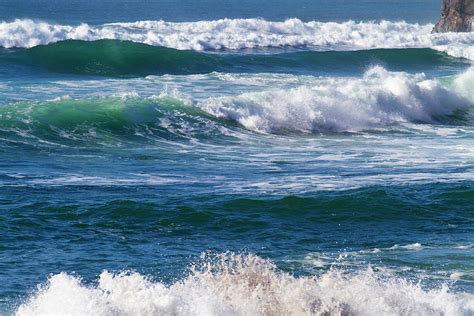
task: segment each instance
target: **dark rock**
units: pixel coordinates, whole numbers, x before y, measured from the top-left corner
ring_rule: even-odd
[[[438,22],[432,32],[469,32],[474,31],[474,0],[443,0],[442,5],[442,14],[441,18]]]

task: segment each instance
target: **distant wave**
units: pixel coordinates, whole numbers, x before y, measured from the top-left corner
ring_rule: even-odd
[[[62,144],[66,143],[92,145],[103,144],[114,145],[126,142],[189,139],[203,139],[232,135],[240,127],[259,133],[282,134],[300,134],[334,132],[356,132],[365,130],[391,128],[407,123],[454,124],[473,124],[466,115],[474,102],[472,87],[474,73],[472,69],[450,80],[449,87],[436,80],[429,80],[423,74],[411,75],[404,73],[390,72],[378,66],[368,70],[362,78],[318,78],[310,85],[303,85],[290,89],[278,88],[232,96],[210,98],[198,101],[186,96],[162,94],[154,97],[142,98],[138,96],[112,97],[78,100],[66,98],[47,102],[19,102],[0,107],[0,139],[4,142],[37,144]]]
[[[423,289],[418,285],[403,279],[382,273],[377,273],[370,269],[352,274],[334,270],[325,273],[318,277],[295,277],[278,270],[273,263],[254,255],[239,255],[230,253],[216,256],[203,255],[200,262],[192,268],[189,276],[170,285],[153,281],[138,273],[123,273],[115,274],[105,271],[101,273],[96,286],[86,286],[79,278],[63,273],[51,276],[47,284],[41,288],[27,301],[16,310],[18,316],[43,314],[54,315],[130,315],[134,314],[211,315],[262,315],[285,314],[320,315],[466,315],[474,313],[474,295],[465,293],[452,293],[447,286],[429,290]]]
[[[133,76],[173,74],[177,75],[200,74],[214,72],[264,72],[303,73],[323,71],[337,71],[344,72],[357,70],[361,72],[375,64],[381,64],[389,68],[418,69],[422,67],[434,67],[441,66],[445,67],[468,66],[468,61],[451,57],[443,53],[430,49],[382,49],[351,51],[328,51],[322,52],[306,51],[272,54],[213,54],[188,50],[178,50],[169,48],[152,46],[128,41],[109,40],[87,41],[77,41],[69,40],[50,44],[37,46],[29,49],[17,49],[0,51],[0,63],[14,63],[44,68],[48,70],[63,73],[114,76]]]
[[[16,47],[31,47],[69,39],[80,40],[119,39],[184,50],[237,50],[276,47],[309,47],[315,50],[359,50],[381,48],[431,48],[446,52],[455,57],[474,59],[474,33],[463,33],[431,34],[432,24],[421,25],[402,22],[359,22],[349,21],[341,23],[329,22],[304,22],[295,18],[280,22],[273,22],[260,19],[224,19],[212,21],[188,22],[179,23],[160,21],[141,21],[133,23],[115,23],[100,25],[60,25],[26,19],[0,23],[0,46],[7,48]]]

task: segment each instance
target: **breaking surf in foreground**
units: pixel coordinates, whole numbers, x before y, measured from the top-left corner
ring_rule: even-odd
[[[127,272],[116,274],[105,271],[101,273],[98,280],[92,284],[85,284],[79,277],[62,273],[51,276],[46,284],[24,304],[18,308],[16,315],[54,314],[59,315],[223,315],[376,315],[460,315],[474,313],[474,295],[451,293],[446,285],[435,289],[423,289],[420,285],[371,268],[353,273],[333,269],[317,277],[295,277],[278,270],[272,262],[253,255],[246,255],[227,253],[220,255],[203,255],[200,262],[192,267],[189,276],[170,285],[152,280],[136,272]]]

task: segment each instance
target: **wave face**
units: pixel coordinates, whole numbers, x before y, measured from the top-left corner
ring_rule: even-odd
[[[162,283],[152,281],[137,273],[112,274],[106,271],[102,272],[96,287],[89,287],[81,283],[80,279],[63,273],[52,276],[43,288],[27,302],[18,308],[16,315],[36,315],[40,314],[57,315],[151,315],[155,314],[192,315],[269,315],[284,314],[317,315],[464,315],[474,313],[474,296],[469,294],[454,294],[449,292],[447,287],[424,291],[420,286],[398,278],[378,274],[370,269],[351,275],[334,270],[326,273],[319,277],[295,277],[277,270],[273,263],[253,255],[224,254],[216,257],[203,256],[201,263],[191,269],[191,273],[188,277],[169,286]]]
[[[172,74],[176,75],[201,74],[213,72],[240,72],[244,69],[248,72],[308,73],[320,71],[361,72],[373,64],[382,64],[387,67],[398,69],[418,69],[422,67],[456,67],[469,65],[466,61],[450,57],[443,53],[429,49],[379,49],[348,52],[336,51],[317,52],[312,51],[272,54],[212,54],[193,51],[185,51],[162,47],[157,47],[134,42],[113,40],[100,40],[91,42],[69,40],[23,50],[6,50],[0,53],[0,63],[7,62],[45,68],[52,71],[63,73],[114,76],[131,76],[155,74],[155,75]]]
[[[455,57],[474,59],[474,33],[431,34],[432,24],[421,25],[402,22],[357,22],[351,21],[340,23],[329,22],[325,23],[313,21],[305,23],[298,19],[291,19],[281,22],[273,22],[260,19],[222,19],[213,21],[188,22],[176,23],[161,21],[141,21],[133,23],[115,23],[96,26],[85,24],[75,26],[52,24],[30,20],[18,20],[0,23],[0,46],[7,48],[16,47],[32,47],[65,40],[84,40],[91,41],[103,39],[114,39],[131,41],[183,50],[235,50],[277,47],[311,47],[317,50],[359,50],[381,48],[431,48],[446,52]]]
[[[147,98],[140,98],[132,96],[125,96],[84,100],[75,100],[67,98],[43,103],[22,102],[0,107],[0,134],[3,140],[14,143],[31,144],[35,146],[42,145],[66,144],[99,145],[119,145],[123,143],[147,141],[189,139],[194,137],[205,138],[218,132],[219,125],[214,122],[215,118],[195,107],[189,106],[186,101],[166,96]]]
[[[362,78],[328,78],[316,80],[310,85],[301,85],[295,88],[281,88],[224,97],[213,97],[198,101],[183,95],[165,94],[145,98],[135,95],[78,100],[67,98],[42,103],[32,102],[19,102],[0,107],[0,135],[3,141],[33,144],[65,144],[69,143],[115,145],[144,141],[205,139],[233,135],[238,126],[254,132],[272,134],[302,134],[332,132],[355,132],[374,129],[396,129],[405,123],[449,124],[454,122],[470,124],[466,114],[474,101],[471,86],[474,74],[471,70],[453,79],[449,89],[438,81],[427,79],[423,74],[411,75],[404,73],[390,72],[380,67],[374,67],[366,72]]]
[[[79,41],[65,41],[18,51],[6,51],[0,56],[1,61],[40,67],[62,73],[116,76],[147,75],[152,74],[160,75],[165,74],[192,74],[207,73],[225,68],[225,59],[216,55],[204,54],[192,51],[183,51],[162,47],[156,47],[139,43],[110,40],[101,40],[93,42]]]

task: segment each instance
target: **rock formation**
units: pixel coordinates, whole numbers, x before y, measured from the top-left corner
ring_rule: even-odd
[[[474,31],[474,0],[443,0],[442,7],[442,14],[441,18],[438,22],[432,32],[467,32]]]

